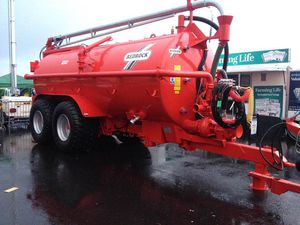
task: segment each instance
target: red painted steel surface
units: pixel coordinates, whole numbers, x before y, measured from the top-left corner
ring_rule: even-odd
[[[293,118],[287,119],[286,122],[287,129],[293,134],[295,135],[299,135],[300,129],[300,125],[298,123],[294,122],[295,117]]]

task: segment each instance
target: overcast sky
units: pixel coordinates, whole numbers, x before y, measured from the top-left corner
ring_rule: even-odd
[[[159,11],[186,4],[186,0],[118,0],[110,1],[88,0],[83,1],[65,0],[15,0],[16,29],[17,41],[17,73],[23,75],[29,72],[29,62],[38,58],[39,52],[44,45],[48,37],[72,32],[108,23]],[[222,6],[226,14],[233,15],[234,18],[231,29],[230,52],[238,52],[286,48],[291,48],[291,65],[293,69],[300,69],[300,47],[298,31],[299,23],[298,15],[299,13],[299,2],[294,0],[263,0],[217,0]],[[113,35],[115,41],[122,41],[131,40],[148,37],[153,33],[157,35],[170,33],[171,27],[176,25],[176,19],[171,19],[163,22],[159,22],[146,27],[139,28],[122,34]],[[8,23],[7,12],[8,0],[0,0],[0,39],[1,48],[0,51],[0,75],[9,73],[8,50]],[[196,10],[195,15],[204,16],[210,18],[211,15],[218,16],[217,10],[212,9]]]

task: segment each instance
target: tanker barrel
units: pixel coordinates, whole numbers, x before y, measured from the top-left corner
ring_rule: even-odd
[[[219,11],[221,15],[223,15],[223,11],[221,7],[217,2],[208,0],[193,3],[189,6],[186,5],[172,9],[162,11],[155,13],[150,14],[121,21],[108,24],[88,29],[64,35],[61,35],[52,37],[52,38],[55,42],[59,39],[60,41],[63,37],[64,40],[70,40],[70,38],[77,37],[82,35],[91,34],[91,35],[93,39],[97,32],[111,29],[123,26],[130,26],[136,23],[144,21],[151,20],[156,18],[160,18],[188,11],[206,7],[214,7]]]

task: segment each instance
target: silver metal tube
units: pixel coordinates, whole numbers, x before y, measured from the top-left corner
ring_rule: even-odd
[[[89,37],[83,38],[79,40],[74,41],[65,43],[66,44],[58,44],[57,47],[60,48],[65,46],[70,45],[84,41],[86,41],[95,38],[107,35],[118,32],[122,31],[136,27],[142,26],[151,23],[156,22],[173,17],[176,14],[172,14],[172,15],[165,16],[163,17],[157,18],[142,22],[136,23],[130,26],[127,26],[120,28],[105,32],[95,35]]]
[[[15,23],[14,4],[15,0],[8,0],[8,10],[9,38],[9,62],[10,66],[11,84],[11,94],[14,95],[15,95],[17,91],[16,66],[17,68],[16,59],[16,40]]]
[[[91,33],[92,34],[96,34],[96,31],[97,32],[114,28],[127,25],[132,25],[135,23],[153,19],[183,12],[188,11],[190,10],[187,5],[179,7],[173,9],[161,11],[159,12],[146,15],[125,20],[118,22],[108,24],[76,32],[52,37],[55,42],[56,39],[60,40],[64,39],[68,39],[74,37]],[[214,7],[219,11],[222,16],[223,14],[223,10],[219,4],[217,2],[208,0],[203,0],[203,1],[192,3],[192,7],[191,7],[193,10],[206,7]]]
[[[139,116],[135,116],[134,118],[130,120],[131,125],[132,124],[135,124],[139,119],[140,121],[140,117]]]

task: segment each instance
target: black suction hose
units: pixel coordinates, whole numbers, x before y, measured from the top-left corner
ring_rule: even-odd
[[[209,25],[216,30],[220,29],[219,28],[219,26],[217,24],[210,20],[206,18],[197,16],[193,16],[193,20],[200,22],[202,22],[208,25]],[[229,56],[229,47],[227,42],[224,48],[224,57],[223,66],[223,70],[227,71],[227,68]],[[199,66],[199,68],[202,68],[205,62],[207,55],[208,54],[204,54],[206,55],[202,57],[205,59],[203,65],[201,66],[203,59],[201,62]],[[190,17],[188,16],[184,18],[186,19],[184,20],[190,20]],[[216,55],[217,57],[218,50],[217,48],[217,52]],[[216,60],[217,62],[219,61],[217,60]],[[213,76],[215,75],[213,74],[212,74]],[[219,50],[220,52],[220,49]],[[222,50],[223,52],[223,49]]]
[[[223,69],[219,69],[218,71],[222,76],[223,79],[228,79],[228,76],[225,70]]]
[[[210,72],[213,78],[215,78],[216,73],[218,64],[219,62],[219,60],[224,48],[224,46],[223,46],[220,44],[219,44],[215,54],[211,68],[211,72]]]
[[[203,56],[200,63],[198,67],[198,71],[203,71],[204,70],[203,66],[204,67],[206,60],[208,51],[209,50],[205,49],[203,55]]]

